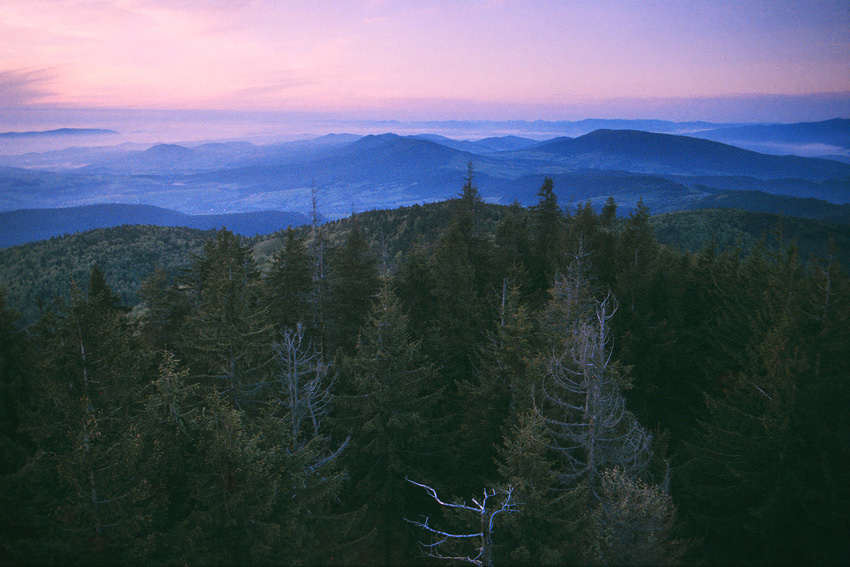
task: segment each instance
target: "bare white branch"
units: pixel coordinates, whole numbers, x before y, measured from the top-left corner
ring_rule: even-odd
[[[554,327],[561,339],[553,349],[540,391],[543,397],[540,401],[545,425],[551,436],[554,448],[561,454],[564,464],[563,481],[568,484],[584,478],[595,486],[603,469],[620,466],[631,475],[637,475],[648,466],[650,455],[650,437],[625,406],[625,399],[621,392],[618,370],[612,363],[612,340],[610,336],[610,322],[617,309],[616,299],[609,293],[601,299],[594,299],[585,290],[589,285],[579,266],[571,269],[567,277],[559,279],[554,289],[554,299],[549,311]]]
[[[304,330],[299,322],[294,329],[284,329],[280,341],[273,346],[279,369],[278,378],[278,387],[274,394],[279,403],[287,408],[290,420],[291,435],[294,442],[301,440],[305,437],[303,430],[305,424],[311,428],[310,437],[318,437],[321,419],[326,415],[333,397],[333,380],[328,378],[328,365],[323,361],[321,356],[308,345],[303,344]]]
[[[445,507],[470,512],[480,530],[467,533],[455,534],[436,529],[429,525],[429,518],[425,518],[424,522],[405,520],[442,539],[429,544],[419,543],[422,547],[428,549],[427,556],[440,559],[466,562],[481,566],[492,566],[492,537],[495,517],[502,513],[518,512],[518,505],[513,499],[513,486],[502,489],[484,489],[483,499],[472,498],[473,505],[446,502],[440,499],[435,489],[429,486],[407,479],[410,483],[425,489],[438,504]],[[476,554],[458,555],[445,555],[440,549],[467,540],[477,540]]]

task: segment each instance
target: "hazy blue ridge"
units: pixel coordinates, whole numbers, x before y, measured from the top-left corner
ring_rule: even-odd
[[[44,131],[7,132],[0,133],[0,138],[30,138],[53,137],[69,136],[92,135],[97,135],[118,134],[119,132],[113,130],[107,129],[79,128],[62,128]]]
[[[598,130],[577,138],[564,138],[542,143],[532,148],[538,152],[552,154],[590,166],[594,159],[604,166],[599,169],[621,169],[631,171],[695,175],[703,174],[742,175],[764,178],[777,178],[794,177],[806,179],[840,178],[850,176],[850,165],[826,159],[764,154],[713,141],[687,136],[653,133],[634,130]]]
[[[696,136],[728,143],[735,141],[766,142],[773,142],[791,144],[826,144],[850,148],[850,119],[837,118],[825,121],[787,124],[762,124],[731,126],[699,132]]]
[[[103,203],[142,203],[198,215],[234,211],[311,211],[313,192],[317,192],[320,212],[328,218],[340,218],[359,211],[396,208],[456,197],[472,162],[477,187],[487,202],[532,205],[544,177],[553,177],[557,194],[563,204],[614,197],[627,211],[641,198],[656,212],[695,208],[703,197],[726,191],[753,191],[781,196],[817,199],[838,205],[850,203],[850,164],[828,159],[766,154],[696,137],[631,130],[600,129],[578,137],[562,136],[541,142],[513,135],[460,141],[433,134],[406,136],[391,133],[365,136],[334,134],[317,139],[260,146],[245,142],[190,144],[157,144],[140,150],[119,146],[104,148],[74,148],[66,151],[0,157],[0,211],[73,207]],[[172,226],[191,226],[182,221],[169,221]],[[745,199],[765,200],[754,193]]]
[[[189,215],[155,206],[123,204],[103,204],[75,207],[44,209],[24,209],[0,213],[0,248],[18,245],[63,235],[76,233],[98,228],[106,228],[127,225],[143,225],[183,227],[205,230],[225,227],[238,234],[245,236],[253,236],[272,233],[290,226],[299,226],[310,222],[304,214],[294,212],[274,211],[205,215]]]

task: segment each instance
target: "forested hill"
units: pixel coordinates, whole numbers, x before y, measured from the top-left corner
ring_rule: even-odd
[[[102,204],[48,209],[28,209],[0,212],[0,248],[36,241],[66,234],[72,234],[89,230],[127,225],[149,225],[173,227],[185,227],[207,230],[226,228],[240,235],[249,236],[274,232],[282,227],[303,225],[310,221],[305,215],[293,212],[277,211],[267,211],[244,213],[189,215],[155,206],[119,204]]]
[[[25,321],[35,321],[41,308],[48,308],[54,298],[70,299],[70,282],[85,284],[93,265],[98,265],[124,305],[133,306],[139,301],[138,293],[141,282],[158,268],[163,268],[173,276],[192,264],[193,259],[202,253],[205,242],[214,236],[214,232],[187,228],[137,225],[93,230],[0,250],[0,286],[5,287],[9,304],[23,314]]]
[[[487,206],[470,178],[453,201],[359,214],[354,218],[246,240],[228,231],[122,227],[3,250],[3,264],[55,272],[66,287],[71,268],[88,271],[68,293],[25,327],[0,295],[0,563],[41,565],[238,564],[424,565],[450,555],[486,565],[841,564],[850,552],[850,422],[843,417],[850,402],[850,277],[835,252],[848,236],[816,222],[725,211],[697,211],[653,219],[642,202],[625,218],[611,199],[598,211],[588,204],[565,213],[547,177],[530,208]],[[792,231],[818,242],[839,236],[807,260],[791,242]],[[699,247],[687,228],[719,243],[740,239],[742,248]],[[125,281],[139,286],[135,301],[115,292]],[[88,254],[89,267],[68,265],[69,253]],[[751,245],[743,236],[767,230],[765,238]],[[653,229],[673,235],[668,246],[660,243]]]
[[[743,253],[748,253],[763,239],[770,247],[793,244],[797,246],[804,261],[827,257],[831,250],[844,266],[850,266],[850,226],[811,219],[733,209],[705,209],[690,211],[680,211],[653,216],[650,222],[660,243],[691,252],[697,252],[712,242],[719,251],[739,247]]]
[[[47,306],[54,297],[69,298],[69,281],[84,282],[92,265],[98,264],[124,305],[136,305],[141,281],[158,267],[165,269],[172,277],[188,266],[214,232],[176,227],[141,226],[121,226],[116,228],[98,229],[0,250],[0,284],[6,287],[8,304],[23,313],[25,321],[35,321],[40,305]],[[764,237],[772,244],[774,234],[781,230],[785,243],[796,242],[803,258],[826,257],[834,240],[836,257],[846,266],[850,264],[850,227],[821,221],[732,209],[679,211],[652,216],[650,221],[660,244],[696,253],[712,240],[719,250],[740,247],[745,254]],[[341,246],[353,223],[357,224],[365,240],[387,270],[395,270],[415,247],[433,245],[448,225],[452,214],[452,201],[365,212],[323,225],[329,247]],[[269,269],[273,256],[285,246],[285,231],[244,240],[252,247],[254,259],[261,270]],[[495,235],[498,222],[511,213],[511,207],[482,203],[480,209],[480,230]],[[307,226],[298,229],[298,234],[308,236],[312,230]]]

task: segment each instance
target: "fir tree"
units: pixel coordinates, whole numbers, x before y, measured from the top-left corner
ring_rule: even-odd
[[[192,287],[198,303],[184,331],[181,349],[192,370],[200,379],[208,392],[214,388],[228,395],[237,409],[259,396],[271,369],[272,357],[271,351],[272,329],[262,305],[260,279],[249,250],[241,244],[233,233],[222,230],[217,232],[215,239],[207,242],[204,255],[195,266],[197,278]]]
[[[531,245],[530,270],[533,285],[536,295],[538,305],[542,303],[547,287],[553,278],[561,260],[560,256],[563,251],[564,225],[564,215],[554,191],[554,183],[551,177],[546,177],[537,193],[538,201],[530,210]]]
[[[265,445],[260,434],[250,432],[241,412],[232,406],[225,397],[214,390],[206,396],[191,420],[191,426],[196,452],[187,467],[187,491],[193,507],[177,527],[184,538],[184,553],[191,553],[192,561],[201,564],[269,563],[279,559],[275,554],[281,533],[274,516],[276,500],[275,495],[280,488],[274,469],[276,448]]]
[[[558,565],[582,562],[588,521],[586,485],[580,484],[564,490],[557,457],[550,449],[551,443],[544,419],[536,408],[532,408],[518,416],[513,427],[505,436],[499,452],[499,470],[501,482],[513,487],[521,511],[506,520],[510,536],[495,552],[500,563],[521,565]]]
[[[341,392],[345,394],[343,412],[338,426],[343,432],[350,431],[352,450],[344,455],[353,483],[349,506],[354,509],[367,505],[366,523],[375,527],[379,553],[385,563],[391,564],[403,558],[404,525],[398,522],[405,512],[410,487],[405,477],[422,477],[422,455],[432,431],[428,421],[435,399],[433,368],[423,359],[418,342],[411,341],[408,330],[408,320],[393,292],[385,285],[381,290],[367,321],[361,330],[355,355],[344,358],[340,365]]]
[[[496,228],[495,235],[496,250],[495,255],[499,273],[506,275],[513,280],[524,294],[530,292],[532,285],[529,264],[529,260],[532,254],[532,246],[529,234],[529,218],[528,211],[522,207],[516,201],[508,207],[505,215],[499,222]]]
[[[142,302],[141,332],[152,351],[176,350],[181,327],[184,323],[191,309],[188,298],[170,281],[168,274],[163,268],[158,268],[141,282],[139,296]]]
[[[684,485],[689,516],[705,535],[705,548],[713,561],[731,560],[763,563],[798,562],[794,552],[803,544],[798,540],[799,528],[793,519],[800,515],[799,488],[796,477],[805,458],[798,429],[800,405],[798,385],[805,389],[808,367],[805,355],[797,344],[800,300],[800,268],[793,250],[783,259],[776,261],[771,269],[759,262],[769,272],[762,293],[762,306],[752,314],[754,327],[760,329],[746,348],[747,356],[741,370],[726,381],[723,393],[705,398],[711,414],[702,424],[702,432],[690,446],[690,460],[684,470]]]
[[[589,564],[608,565],[679,565],[687,544],[674,537],[676,509],[667,491],[661,487],[633,479],[617,466],[603,472],[600,489],[600,500],[592,510],[589,545],[584,558]]]
[[[40,561],[73,564],[107,564],[126,558],[124,543],[134,535],[139,520],[133,512],[128,496],[135,482],[135,465],[140,457],[135,445],[128,438],[128,430],[137,409],[137,394],[146,365],[144,353],[132,337],[124,313],[117,308],[107,287],[85,297],[74,285],[70,305],[40,325],[39,380],[36,384],[27,426],[28,434],[40,449],[25,468],[26,474],[21,487],[22,493],[31,495],[31,521],[42,525],[29,543],[35,544],[32,557]],[[95,271],[95,288],[99,285]]]
[[[379,286],[377,257],[370,251],[355,221],[343,248],[335,255],[329,269],[328,295],[326,325],[328,346],[332,349],[340,348],[349,355],[353,352],[359,329],[365,320]]]
[[[21,430],[22,422],[22,412],[31,394],[28,384],[26,369],[30,358],[25,334],[16,326],[20,315],[15,311],[7,308],[5,288],[0,287],[0,464],[0,475],[12,472],[20,462],[25,453],[26,439]]]
[[[528,367],[533,357],[533,324],[525,306],[520,303],[519,290],[505,279],[499,296],[496,314],[497,318],[494,330],[486,335],[477,357],[474,380],[464,382],[459,394],[466,402],[467,409],[463,414],[462,434],[466,466],[478,472],[479,483],[492,484],[495,480],[495,457],[504,435],[513,428],[519,415],[530,409],[533,389],[531,372]]]
[[[193,557],[184,540],[183,523],[195,505],[190,497],[188,472],[197,456],[194,449],[195,435],[193,420],[199,407],[196,384],[188,383],[188,371],[178,368],[178,362],[172,353],[164,351],[157,378],[150,383],[144,393],[143,408],[132,425],[131,434],[133,443],[138,445],[140,454],[145,456],[139,463],[134,489],[131,493],[132,504],[137,516],[145,519],[144,528],[134,541],[128,542],[134,561],[150,564],[162,564],[179,560],[191,562]]]
[[[305,244],[293,228],[289,228],[286,232],[284,248],[277,253],[272,260],[272,266],[266,275],[264,282],[266,292],[265,297],[269,305],[268,312],[270,320],[276,329],[293,328],[300,322],[305,328],[313,321],[308,309],[310,295],[312,291],[312,265]],[[307,331],[308,338],[316,333]]]
[[[410,321],[410,332],[416,339],[425,339],[434,322],[434,316],[437,310],[436,278],[431,260],[432,252],[423,242],[417,242],[401,264],[398,271],[393,278],[395,292],[404,305]]]

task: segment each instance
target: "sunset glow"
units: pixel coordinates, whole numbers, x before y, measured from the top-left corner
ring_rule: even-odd
[[[769,94],[777,104],[774,119],[806,119],[807,97],[827,93],[832,105],[825,114],[850,111],[850,3],[781,1],[704,2],[414,1],[131,0],[5,0],[0,6],[0,100],[4,109],[35,107],[271,110],[336,113],[361,117],[430,119],[579,118],[595,115],[630,117],[654,115],[674,119],[718,119],[713,100],[738,101],[740,107],[724,106],[733,120],[756,98]],[[789,115],[799,106],[801,116]]]

